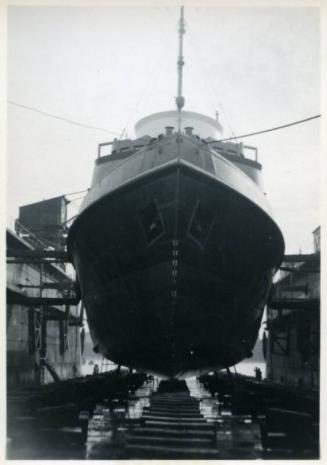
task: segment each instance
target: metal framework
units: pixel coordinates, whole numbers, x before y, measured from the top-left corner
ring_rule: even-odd
[[[78,317],[71,315],[70,308],[71,305],[77,305],[80,301],[80,293],[78,284],[64,275],[60,276],[58,282],[49,281],[45,269],[49,264],[58,263],[70,262],[69,256],[66,252],[57,250],[33,249],[27,249],[7,248],[7,264],[24,264],[37,265],[39,272],[39,282],[36,284],[26,284],[20,283],[16,286],[23,291],[21,292],[7,286],[7,304],[13,304],[20,305],[27,308],[29,312],[28,323],[29,321],[29,353],[35,355],[36,369],[36,376],[40,384],[43,384],[45,380],[45,369],[49,371],[55,381],[59,381],[59,376],[56,370],[56,366],[47,356],[47,321],[58,321],[59,326],[60,350],[62,356],[68,349],[69,326],[83,326],[83,306],[81,307],[80,316]],[[58,290],[63,296],[49,297],[44,295],[44,291],[48,289]],[[25,290],[38,290],[38,295],[30,296],[21,293]],[[64,306],[64,311],[59,309]]]
[[[298,347],[298,351],[306,352],[306,356],[319,354],[319,335],[312,325],[310,314],[313,313],[315,318],[319,319],[320,299],[310,296],[310,288],[309,283],[303,282],[302,275],[298,285],[297,280],[299,273],[308,274],[313,272],[319,274],[320,253],[313,254],[285,255],[281,269],[290,273],[272,288],[268,302],[268,313],[267,328],[270,334],[270,345],[271,355],[289,356],[290,330],[290,326],[296,324],[298,337],[302,348]],[[303,318],[307,321],[306,325],[302,325],[301,335],[300,332],[300,323]],[[272,310],[277,311],[277,316],[273,319]]]

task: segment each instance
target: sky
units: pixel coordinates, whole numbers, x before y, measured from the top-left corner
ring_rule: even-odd
[[[124,130],[131,138],[136,121],[151,113],[173,109],[177,86],[178,17],[179,10],[177,6],[139,7],[124,6],[80,7],[13,6],[8,8],[8,103],[7,175],[8,223],[18,216],[18,206],[48,198],[86,189],[90,183],[98,144],[119,136]],[[320,92],[319,8],[302,7],[239,7],[189,6],[185,8],[186,32],[184,39],[184,82],[185,110],[198,112],[214,117],[217,110],[226,137],[248,133],[303,119],[320,113]],[[311,253],[313,245],[311,232],[320,224],[320,119],[242,140],[245,144],[258,147],[259,160],[263,166],[264,186],[276,220],[283,232],[288,253]],[[24,108],[16,104],[35,108],[47,113],[101,129],[89,129]]]

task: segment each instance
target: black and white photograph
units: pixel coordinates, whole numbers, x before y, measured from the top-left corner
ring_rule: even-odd
[[[321,347],[320,276],[322,220],[322,186],[321,5],[317,2],[236,5],[224,3],[82,4],[67,1],[59,4],[31,3],[9,4],[6,8],[6,318],[5,322],[6,374],[6,460],[322,460],[320,411]]]

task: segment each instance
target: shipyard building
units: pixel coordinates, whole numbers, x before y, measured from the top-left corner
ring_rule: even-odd
[[[267,375],[269,379],[287,385],[295,385],[300,387],[319,388],[320,320],[320,226],[313,231],[313,240],[314,248],[312,254],[302,254],[286,256],[274,286],[269,303],[267,313],[266,330],[264,338],[264,349],[267,366]]]
[[[7,380],[8,388],[37,385],[74,377],[80,374],[80,365],[83,337],[83,332],[80,307],[77,303],[75,280],[71,271],[67,270],[64,262],[66,203],[63,197],[56,198],[21,207],[15,226],[15,230],[7,229]]]

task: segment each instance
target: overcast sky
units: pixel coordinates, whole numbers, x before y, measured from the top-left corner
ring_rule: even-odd
[[[128,135],[133,137],[133,126],[138,119],[153,112],[173,109],[176,92],[177,28],[179,9],[174,7],[27,7],[9,7],[8,20],[8,100],[87,125],[106,129],[110,132],[84,128],[9,104],[8,111],[8,218],[17,217],[18,205],[89,188],[98,143],[107,141],[126,128]],[[251,8],[191,7],[185,8],[186,19],[184,84],[185,110],[200,112],[213,117],[218,109],[226,137],[268,128],[320,114],[319,12],[317,8]],[[258,147],[260,161],[263,165],[265,191],[286,240],[287,252],[312,252],[311,232],[319,225],[320,119],[279,131],[244,139],[243,143]]]

